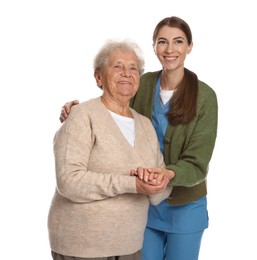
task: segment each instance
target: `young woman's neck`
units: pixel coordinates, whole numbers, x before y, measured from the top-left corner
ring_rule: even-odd
[[[175,90],[183,78],[184,74],[184,67],[183,69],[171,71],[165,71],[163,70],[162,72],[160,82],[162,91],[163,90]]]

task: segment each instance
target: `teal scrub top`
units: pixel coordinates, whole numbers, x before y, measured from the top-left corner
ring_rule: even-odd
[[[201,231],[208,227],[208,219],[207,202],[206,195],[198,200],[181,206],[174,206],[170,204],[165,200],[156,206],[150,205],[148,215],[148,219],[147,226],[161,231],[172,233],[189,233]],[[152,122],[156,132],[162,153],[163,153],[164,149],[164,138],[166,130],[168,126],[168,120],[166,114],[169,111],[170,101],[163,105],[160,96],[160,77],[159,77],[156,84],[154,96],[154,102],[152,114]]]

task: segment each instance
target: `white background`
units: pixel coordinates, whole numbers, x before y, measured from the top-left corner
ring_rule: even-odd
[[[257,46],[256,27],[257,21],[254,1],[225,1],[190,0],[128,1],[111,0],[81,1],[72,0],[31,1],[25,0],[17,1],[8,0],[0,2],[0,85],[1,89],[0,110],[1,119],[0,146],[1,157],[0,172],[0,191],[1,195],[0,214],[0,259],[51,260],[47,228],[47,216],[55,184],[54,160],[52,149],[52,138],[60,123],[58,119],[61,107],[65,102],[75,99],[82,101],[101,94],[94,81],[92,65],[93,57],[107,38],[128,38],[137,41],[144,51],[147,71],[160,69],[160,65],[152,50],[152,33],[157,22],[165,17],[176,15],[187,21],[192,29],[194,45],[192,53],[187,57],[185,66],[193,71],[216,91],[219,103],[219,124],[217,141],[208,176],[208,202],[210,225],[203,237],[200,260],[252,260],[257,259],[256,244],[256,164],[256,73],[256,52]]]

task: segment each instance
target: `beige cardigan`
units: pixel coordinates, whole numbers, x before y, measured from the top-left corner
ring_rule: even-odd
[[[49,235],[51,250],[64,255],[80,257],[104,257],[131,254],[141,249],[144,231],[146,225],[149,202],[149,197],[136,193],[136,186],[135,177],[129,175],[130,169],[140,166],[145,167],[165,167],[155,132],[150,120],[131,109],[134,117],[135,125],[135,148],[131,146],[122,134],[108,111],[102,103],[99,97],[73,107],[69,117],[57,132],[54,139],[54,149],[57,187],[54,195],[49,213],[48,222]],[[155,204],[168,197],[171,191],[170,187],[163,193],[155,196]]]

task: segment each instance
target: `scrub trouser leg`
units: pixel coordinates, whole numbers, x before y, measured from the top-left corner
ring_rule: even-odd
[[[144,234],[144,238],[142,250],[142,260],[164,260],[165,258],[164,254],[164,250],[166,243],[166,233],[164,232],[153,229],[146,227]]]
[[[199,253],[200,249],[201,239],[204,231],[197,232],[193,233],[180,234],[172,233],[168,233],[153,229],[149,228],[146,228],[145,233],[142,254],[143,255],[142,260],[157,260],[155,259],[162,260],[198,260]]]

